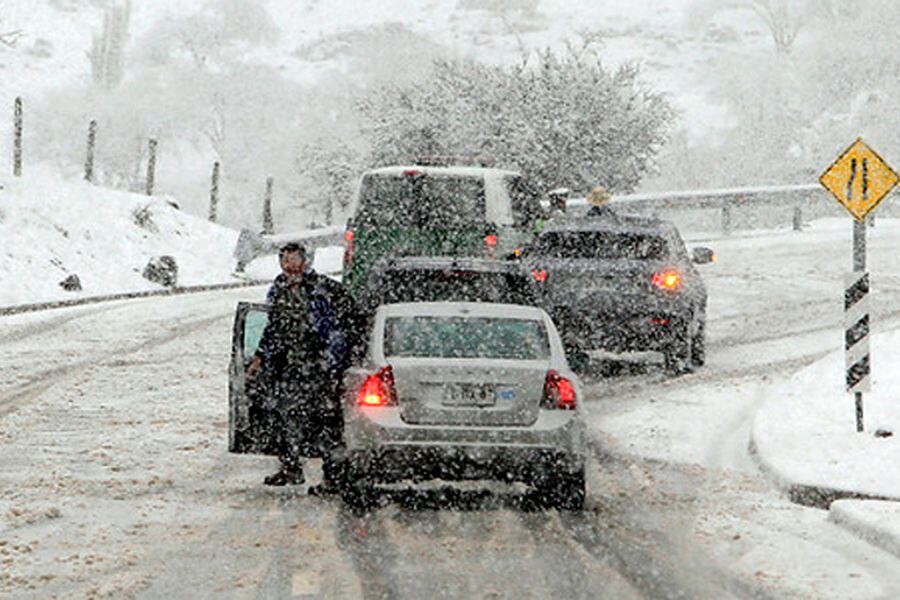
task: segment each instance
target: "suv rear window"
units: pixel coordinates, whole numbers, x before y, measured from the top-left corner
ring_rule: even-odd
[[[387,357],[465,358],[536,360],[549,358],[549,345],[543,324],[537,320],[424,316],[390,317],[385,323],[384,352]]]
[[[537,305],[537,295],[530,281],[524,274],[448,269],[389,269],[378,274],[378,283],[370,287],[372,300],[380,304],[407,302],[461,301],[504,303],[526,305]]]
[[[572,259],[623,259],[656,260],[665,258],[668,254],[668,244],[663,237],[647,234],[606,232],[596,231],[558,231],[546,233],[539,238],[538,254],[549,258]]]
[[[445,175],[427,175],[420,173],[413,175],[368,175],[363,178],[356,220],[357,226],[396,228],[449,228],[485,222],[485,187],[483,178]]]

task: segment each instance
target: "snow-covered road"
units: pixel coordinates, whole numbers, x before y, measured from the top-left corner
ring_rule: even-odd
[[[801,234],[757,235],[714,242],[720,261],[704,273],[710,289],[709,365],[697,373],[671,380],[653,366],[629,366],[613,377],[589,376],[587,406],[595,439],[588,479],[588,509],[578,515],[529,510],[521,494],[455,491],[460,509],[447,509],[438,492],[396,492],[393,502],[369,515],[354,514],[339,502],[261,486],[261,478],[275,468],[274,461],[226,454],[227,365],[235,301],[260,298],[262,288],[91,306],[0,319],[0,596],[341,597],[812,597],[868,598],[900,596],[900,562],[827,522],[824,512],[789,504],[756,472],[746,455],[746,428],[769,383],[782,379],[840,343],[840,276],[849,260],[849,232],[825,223]],[[872,234],[878,328],[899,320],[900,280],[889,276],[898,228],[885,219]]]

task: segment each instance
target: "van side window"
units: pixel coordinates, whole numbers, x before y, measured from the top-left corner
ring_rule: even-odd
[[[514,176],[505,178],[508,193],[510,197],[514,223],[515,227],[521,229],[530,229],[534,223],[542,214],[539,191],[531,184],[522,177]]]

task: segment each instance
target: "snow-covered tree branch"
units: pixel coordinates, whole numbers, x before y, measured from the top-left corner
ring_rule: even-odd
[[[509,67],[485,65],[471,60],[437,61],[432,77],[408,86],[386,85],[360,99],[359,105],[367,124],[364,133],[372,149],[372,163],[380,164],[406,161],[418,155],[475,155],[491,157],[499,164],[521,168],[546,187],[563,185],[582,192],[599,183],[619,191],[633,190],[653,164],[654,156],[664,141],[674,114],[665,98],[641,85],[638,68],[629,65],[613,73],[604,68],[597,54],[570,49],[560,56],[548,49],[528,64]]]

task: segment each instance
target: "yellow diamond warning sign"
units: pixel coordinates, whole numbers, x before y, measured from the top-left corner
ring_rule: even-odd
[[[860,138],[843,153],[819,178],[820,183],[859,221],[864,220],[893,189],[900,178],[884,160]]]

